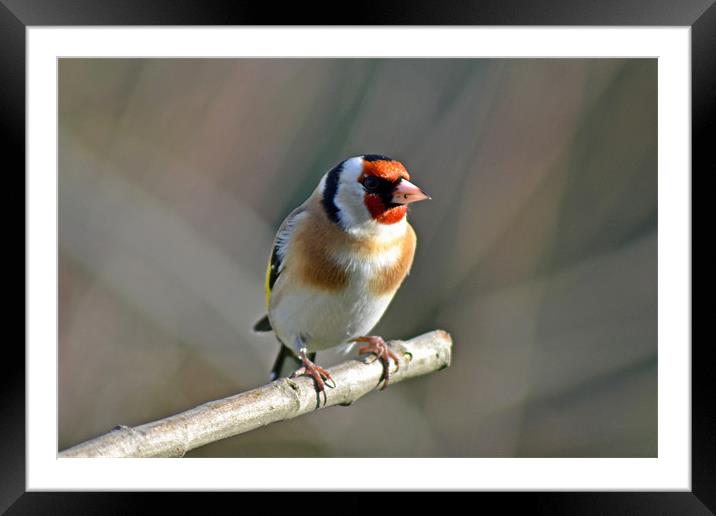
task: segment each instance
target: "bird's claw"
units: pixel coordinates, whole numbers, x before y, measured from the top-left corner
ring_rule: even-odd
[[[317,392],[324,392],[326,384],[331,388],[335,388],[336,384],[335,381],[327,370],[317,365],[306,358],[302,358],[304,366],[300,368],[290,375],[291,380],[300,376],[308,376],[312,377],[315,383]]]
[[[375,355],[376,359],[380,359],[383,365],[383,374],[381,378],[384,382],[380,388],[382,390],[386,388],[389,382],[390,376],[390,358],[394,361],[396,367],[395,371],[397,372],[400,366],[398,354],[394,353],[382,337],[376,336],[367,336],[355,339],[356,342],[366,342],[367,346],[361,346],[358,350],[358,355],[362,355],[371,353]]]

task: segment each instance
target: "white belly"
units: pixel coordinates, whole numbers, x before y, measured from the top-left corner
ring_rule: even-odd
[[[305,287],[300,289],[288,288],[283,292],[278,303],[270,307],[269,314],[272,325],[280,340],[286,345],[295,348],[297,337],[301,338],[309,352],[325,349],[349,342],[357,337],[367,335],[379,321],[395,294],[379,296],[369,294],[368,287],[369,275],[360,270],[352,274],[348,286],[339,293]]]

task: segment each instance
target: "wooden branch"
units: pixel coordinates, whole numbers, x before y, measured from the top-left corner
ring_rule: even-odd
[[[362,360],[356,359],[349,360],[329,369],[337,387],[326,389],[326,397],[317,396],[312,378],[280,379],[258,388],[223,399],[209,402],[184,412],[136,427],[119,426],[109,433],[59,452],[59,458],[74,457],[181,457],[189,450],[276,422],[293,418],[329,406],[350,404],[366,394],[376,389],[382,376],[384,366],[371,355]],[[400,358],[400,369],[395,372],[391,369],[390,385],[446,368],[450,365],[452,341],[449,334],[441,330],[436,330],[406,341],[392,341],[390,346]],[[384,395],[391,395],[389,387]]]

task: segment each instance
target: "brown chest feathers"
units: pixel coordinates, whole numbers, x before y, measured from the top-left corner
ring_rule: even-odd
[[[347,286],[350,280],[351,268],[346,266],[339,257],[351,256],[358,260],[363,259],[367,260],[371,257],[384,252],[395,253],[398,247],[397,258],[390,263],[376,268],[369,282],[368,289],[375,295],[382,295],[391,293],[399,287],[411,267],[416,245],[416,234],[408,223],[405,236],[386,242],[378,242],[372,239],[357,239],[344,232],[319,212],[311,212],[297,230],[290,262],[295,269],[297,280],[320,290],[339,292]]]

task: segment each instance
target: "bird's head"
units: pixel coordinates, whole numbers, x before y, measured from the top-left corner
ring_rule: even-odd
[[[409,203],[431,198],[408,180],[410,176],[402,163],[382,155],[364,155],[347,159],[326,173],[318,187],[323,207],[329,218],[347,231],[363,233],[374,232],[399,223],[405,220]]]

